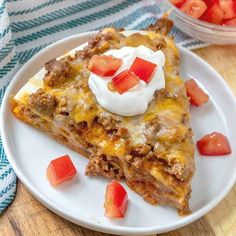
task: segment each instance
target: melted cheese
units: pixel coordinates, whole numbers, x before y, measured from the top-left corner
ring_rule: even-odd
[[[165,173],[162,166],[157,164],[156,165],[152,165],[152,166],[147,165],[143,168],[147,168],[152,176],[169,188],[171,185],[172,190],[174,190],[174,193],[178,195],[179,202],[180,201],[184,201],[186,195],[188,190],[188,186],[184,186],[177,184],[173,178],[169,175]]]
[[[166,143],[172,148],[172,151],[168,150],[165,150],[167,154],[166,158],[177,158],[181,163],[185,163],[187,154],[174,148],[174,142],[177,137],[184,137],[187,131],[188,127],[181,123],[182,116],[187,112],[185,104],[170,98],[163,98],[159,101],[151,104],[144,115],[126,118],[122,121],[122,126],[128,129],[130,136],[130,141],[132,145],[141,144],[145,144],[147,140],[145,134],[147,128],[146,123],[158,117],[160,120],[162,129],[158,132],[156,141]],[[103,127],[93,127],[92,122],[95,117],[99,115],[102,111],[95,103],[94,107],[94,98],[91,92],[87,91],[85,87],[79,92],[76,93],[66,88],[60,89],[49,89],[47,92],[56,96],[59,103],[63,96],[66,96],[71,105],[70,117],[77,123],[84,121],[86,121],[90,129],[85,140],[97,147],[99,147],[101,152],[109,156],[116,156],[122,158],[126,153],[126,142],[122,139],[110,139]],[[170,93],[176,94],[178,89],[182,89],[184,85],[182,80],[177,76],[173,75],[174,67],[172,62],[179,58],[179,53],[172,40],[166,38],[167,42],[167,49],[165,49],[166,57],[165,71],[166,75],[166,90]],[[42,79],[46,70],[41,70],[34,78],[30,79],[28,83],[18,92],[14,98],[19,103],[27,104],[29,94],[36,92],[39,88],[43,87],[43,83]],[[169,184],[171,177],[168,177],[159,166],[151,165],[146,165],[145,168],[153,176],[167,185]],[[120,46],[130,45],[135,46],[142,44],[152,49],[153,46],[147,38],[136,35],[128,38]],[[160,37],[160,35],[153,32],[146,32],[151,39]],[[74,64],[73,67],[77,69],[81,69],[81,64]],[[107,46],[106,42],[101,46],[103,51]],[[14,110],[15,113],[19,113],[18,106]],[[183,149],[187,145],[183,144]],[[19,117],[23,120],[24,120],[24,117]]]
[[[100,126],[90,127],[90,131],[87,135],[87,140],[92,144],[99,147],[104,154],[108,156],[112,156],[121,157],[125,156],[126,150],[126,144],[124,140],[122,139],[110,139],[112,138],[108,136],[103,127]]]
[[[114,156],[123,157],[125,154],[126,149],[125,142],[122,140],[117,140],[113,141],[107,140],[103,140],[100,144],[100,146],[105,154],[109,156]]]

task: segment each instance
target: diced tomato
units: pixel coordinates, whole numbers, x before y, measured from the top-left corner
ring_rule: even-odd
[[[171,3],[175,5],[181,3],[185,2],[183,1],[185,0],[170,0]]]
[[[130,71],[132,72],[142,80],[146,82],[146,83],[150,81],[151,80],[157,66],[157,65],[151,62],[138,57],[136,57],[129,70]]]
[[[213,132],[213,133],[206,135],[203,137],[198,141],[197,140],[197,144],[200,154],[204,155],[213,156],[223,155],[230,154],[231,152],[231,148],[228,140],[227,137],[222,134],[217,132]]]
[[[236,0],[169,0],[182,11],[187,14],[195,18],[211,23],[215,24],[230,25],[235,25],[234,17],[235,19],[236,17]],[[231,21],[225,21],[227,20],[233,20]]]
[[[220,0],[204,0],[204,1],[208,7],[210,7],[217,3],[218,5],[219,1]]]
[[[184,2],[182,2],[180,3],[174,5],[178,8],[181,8]]]
[[[47,169],[47,175],[48,179],[52,185],[57,185],[63,183],[63,182],[72,178],[76,175],[77,172],[69,156],[67,155],[60,157],[51,161]]]
[[[222,21],[224,17],[224,13],[223,9],[218,5],[220,4],[214,4],[213,6],[208,8],[205,12],[200,18],[200,20],[202,20],[210,23],[217,24],[221,23],[221,21]]]
[[[171,0],[169,1],[177,7],[180,8],[184,2],[186,0]]]
[[[224,12],[224,19],[230,19],[236,16],[236,13],[234,7],[234,1],[232,0],[219,0],[219,4],[222,9]]]
[[[193,79],[186,81],[185,84],[187,96],[190,98],[190,102],[192,105],[199,106],[205,103],[209,100],[209,96],[201,89]]]
[[[224,20],[222,23],[222,25],[231,26],[236,26],[236,18],[235,18],[228,20]]]
[[[92,72],[100,76],[113,76],[118,69],[119,69],[122,64],[122,60],[118,58],[112,57],[114,56],[100,55],[94,55],[89,61],[88,65],[88,69]]]
[[[206,3],[202,0],[186,0],[182,6],[181,6],[180,10],[190,16],[197,19],[202,16],[205,11],[206,11],[207,7]]]
[[[127,208],[128,200],[127,193],[123,186],[116,181],[113,180],[107,187],[106,190],[104,207],[105,209],[105,215],[106,217],[117,218],[123,218],[125,214]]]
[[[135,74],[128,70],[126,70],[122,72],[114,77],[111,82],[114,89],[117,91],[121,94],[122,94],[127,91],[131,88],[138,84],[139,80],[139,79]]]

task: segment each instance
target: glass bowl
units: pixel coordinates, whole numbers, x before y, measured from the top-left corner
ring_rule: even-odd
[[[225,26],[213,24],[206,22],[193,18],[182,12],[176,7],[167,0],[165,0],[165,1],[172,10],[170,14],[170,18],[174,21],[175,26],[188,35],[198,39],[205,42],[213,44],[236,44],[236,26]]]

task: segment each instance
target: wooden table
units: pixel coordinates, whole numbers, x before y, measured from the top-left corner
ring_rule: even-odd
[[[106,236],[106,234],[95,232],[76,225],[65,220],[50,211],[42,205],[27,191],[23,185],[19,181],[18,185],[17,196],[13,203],[0,218],[0,235],[6,236],[35,235],[53,235],[57,236],[64,235],[68,236],[72,235],[95,236]],[[236,236],[236,185],[223,201],[213,210],[199,220],[185,227],[175,231],[160,235],[169,236],[189,235],[193,236],[197,235],[208,236],[216,235],[223,236]],[[207,48],[196,50],[195,52],[215,68],[224,78],[236,96],[236,46],[212,46]]]

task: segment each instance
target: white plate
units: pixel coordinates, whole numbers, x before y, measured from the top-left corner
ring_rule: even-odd
[[[232,149],[232,155],[220,157],[204,157],[199,155],[197,151],[195,156],[196,170],[192,185],[192,197],[190,203],[191,209],[193,213],[185,217],[180,217],[174,208],[163,206],[153,206],[147,203],[124,184],[129,196],[129,206],[124,219],[112,220],[105,217],[103,206],[105,189],[108,179],[87,177],[83,175],[88,160],[75,152],[49,138],[43,133],[17,120],[11,112],[9,104],[9,97],[17,92],[27,81],[33,75],[51,58],[59,56],[85,42],[96,33],[91,32],[67,38],[55,43],[43,50],[25,64],[13,79],[7,90],[2,104],[1,117],[1,125],[3,144],[9,160],[18,177],[37,199],[50,209],[61,216],[77,224],[99,231],[110,233],[128,235],[141,235],[165,232],[179,228],[192,222],[204,215],[220,202],[233,186],[236,178],[236,159],[234,155],[236,148],[236,125],[235,121],[236,113],[236,105],[234,97],[224,81],[215,70],[198,57],[186,49],[180,48],[181,56],[181,74],[184,79],[194,78],[210,94],[210,102],[198,108],[191,107],[192,125],[195,141],[204,135],[214,131],[222,132],[229,138]],[[70,155],[78,170],[78,177],[56,188],[51,187],[46,178],[45,170],[51,159],[66,154]]]

